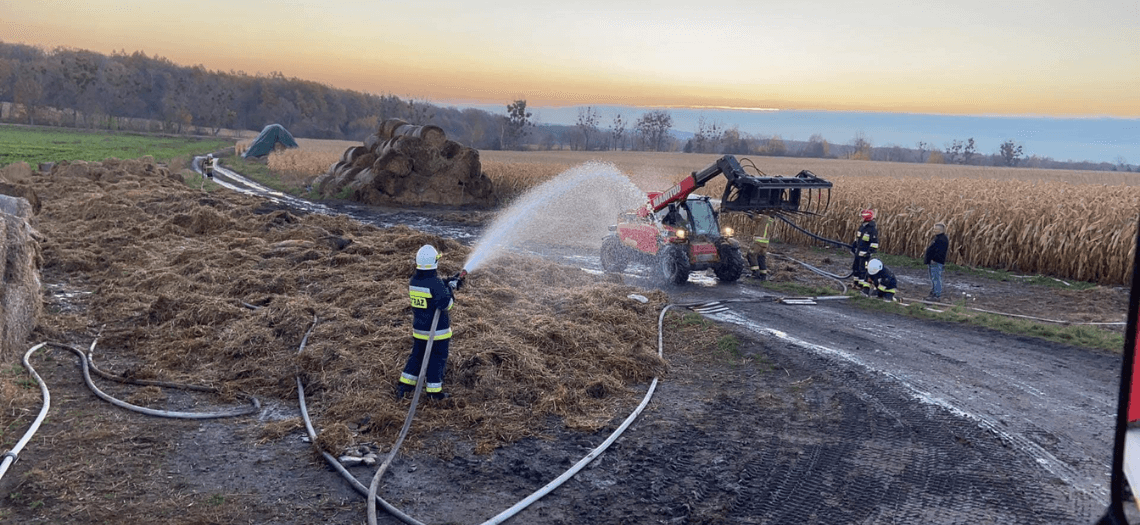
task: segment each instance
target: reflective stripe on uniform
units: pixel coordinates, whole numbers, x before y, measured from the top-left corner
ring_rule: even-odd
[[[403,372],[399,380],[400,383],[411,385],[413,386],[417,384],[418,376]]]
[[[750,269],[752,271],[757,271],[759,270],[759,266],[751,266]]]
[[[430,289],[428,288],[414,286],[410,286],[409,289],[410,298],[412,307],[426,309],[428,306],[428,301],[432,296]]]
[[[871,243],[870,246],[871,249],[878,249],[879,245],[878,243]]]
[[[425,384],[425,393],[438,393],[442,391],[442,382],[438,383],[433,383],[429,382]]]
[[[878,290],[883,292],[886,293],[896,293],[898,289],[894,288],[889,289],[882,285],[880,285],[879,287],[878,285]]]
[[[765,237],[754,237],[754,242],[765,244],[769,244],[769,239]]]
[[[863,234],[862,239],[864,241],[870,241],[870,235],[868,234]]]
[[[452,331],[450,327],[445,329],[435,331],[434,339],[437,340],[448,339],[452,337]],[[421,330],[413,329],[413,337],[417,339],[427,340],[431,338],[432,332],[429,330]]]

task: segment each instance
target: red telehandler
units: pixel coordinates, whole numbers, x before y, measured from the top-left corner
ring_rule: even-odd
[[[725,155],[700,171],[694,172],[666,191],[648,193],[648,202],[643,206],[620,215],[618,223],[610,227],[611,233],[603,240],[600,256],[603,270],[621,273],[630,263],[641,263],[649,266],[655,279],[672,284],[684,284],[690,272],[712,268],[718,279],[727,282],[736,281],[743,275],[746,265],[739,241],[733,238],[731,228],[720,228],[718,220],[721,211],[770,214],[786,220],[785,214],[818,213],[825,209],[822,190],[827,190],[829,204],[832,184],[804,169],[793,177],[768,177],[748,161],[760,176],[748,175],[734,155]],[[719,175],[726,176],[725,188],[718,211],[709,197],[693,193]],[[812,190],[816,190],[816,198],[812,199]],[[818,209],[809,212],[813,205]]]

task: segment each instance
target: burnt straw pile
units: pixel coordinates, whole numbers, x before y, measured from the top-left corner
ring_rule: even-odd
[[[478,151],[447,139],[443,130],[436,126],[415,126],[398,119],[390,119],[383,122],[376,132],[366,138],[363,145],[347,148],[340,161],[330,167],[329,171],[315,179],[313,186],[322,196],[350,199],[372,205],[437,205],[487,208],[497,203],[492,182],[481,170]]]
[[[295,375],[303,379],[316,426],[322,431],[321,446],[335,454],[356,441],[392,442],[401,425],[409,403],[393,399],[393,387],[411,347],[411,310],[406,289],[418,247],[430,242],[444,254],[439,270],[445,275],[458,271],[469,250],[456,242],[403,227],[382,229],[339,216],[299,215],[254,198],[220,191],[209,194],[190,188],[152,160],[120,161],[111,159],[102,163],[62,163],[30,180],[44,205],[35,225],[43,233],[44,280],[86,292],[76,304],[48,306],[33,337],[86,345],[102,329],[95,357],[103,367],[129,376],[217,386],[223,394],[214,402],[242,402],[246,393],[287,408],[296,406]],[[452,313],[454,336],[444,384],[455,402],[419,410],[410,447],[424,445],[417,437],[439,430],[470,441],[483,453],[515,439],[541,434],[552,419],[574,429],[595,430],[628,413],[641,386],[668,368],[656,354],[656,314],[667,297],[655,291],[646,305],[626,298],[634,289],[576,269],[529,258],[506,256],[471,273]],[[297,349],[316,317],[318,321],[303,352]],[[277,424],[276,429],[300,427],[299,419]],[[153,406],[161,408],[166,398],[159,395]]]

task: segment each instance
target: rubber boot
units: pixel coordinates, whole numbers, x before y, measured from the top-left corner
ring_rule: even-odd
[[[395,398],[398,400],[404,399],[406,397],[410,394],[414,393],[415,387],[414,385],[410,385],[400,382],[399,382],[396,389],[395,394]]]
[[[765,281],[768,280],[768,271],[766,263],[766,255],[757,255],[757,265],[760,271],[752,273],[754,277],[761,281]]]
[[[448,399],[451,397],[451,394],[446,392],[434,392],[426,394],[427,398],[431,400],[436,400],[436,401]]]

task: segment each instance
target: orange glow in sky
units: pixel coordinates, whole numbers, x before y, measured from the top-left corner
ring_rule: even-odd
[[[500,103],[523,97],[533,105],[717,106],[938,113],[1140,117],[1140,4],[1133,0],[1020,3],[966,0],[957,3],[829,0],[773,4],[728,0],[635,2],[585,0],[548,5],[540,1],[461,2],[327,1],[114,1],[0,0],[0,42],[86,49],[104,53],[138,51],[213,70],[268,74],[273,71],[344,88],[445,102]]]

